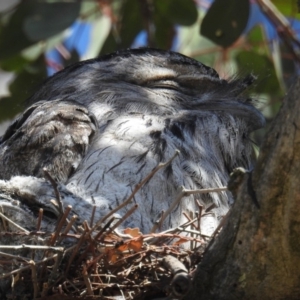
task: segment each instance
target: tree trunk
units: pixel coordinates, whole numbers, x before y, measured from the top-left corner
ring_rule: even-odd
[[[291,89],[263,144],[260,156],[253,174],[246,174],[235,192],[236,200],[222,231],[207,250],[201,263],[198,267],[195,277],[192,290],[186,299],[252,299],[274,300],[281,299],[300,299],[300,101],[300,78]]]

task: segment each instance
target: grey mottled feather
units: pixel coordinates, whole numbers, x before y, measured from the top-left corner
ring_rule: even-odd
[[[84,219],[90,216],[93,203],[98,206],[96,217],[100,218],[127,198],[135,186],[160,162],[167,161],[179,148],[180,154],[169,167],[158,172],[135,196],[134,200],[140,207],[123,226],[138,226],[144,233],[149,231],[161,212],[167,210],[177,195],[181,186],[192,189],[226,186],[231,171],[240,165],[248,170],[251,166],[251,143],[248,137],[250,132],[263,126],[265,120],[249,98],[242,94],[254,78],[250,76],[242,80],[223,81],[215,71],[196,61],[176,53],[149,49],[124,51],[71,66],[48,79],[30,99],[32,106],[9,128],[0,145],[0,178],[7,180],[16,175],[27,175],[30,182],[36,177],[43,177],[42,168],[46,167],[69,194],[64,200],[65,205],[72,204],[74,210]],[[184,221],[182,211],[195,211],[195,198],[205,206],[216,204],[212,217],[203,220],[203,231],[211,232],[228,209],[233,200],[229,192],[190,196],[183,199],[166,221],[163,228],[176,226]],[[14,189],[10,181],[2,181],[2,185],[10,186],[6,194]],[[124,214],[128,207],[119,213]],[[34,192],[39,194],[39,187]]]

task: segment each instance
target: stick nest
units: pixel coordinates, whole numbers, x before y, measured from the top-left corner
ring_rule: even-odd
[[[60,212],[60,216],[52,233],[40,231],[44,210],[40,209],[35,231],[28,231],[0,212],[0,236],[1,240],[0,251],[0,299],[7,299],[149,299],[168,296],[174,299],[180,299],[186,294],[191,286],[192,275],[201,259],[204,250],[211,237],[201,235],[200,225],[202,216],[211,213],[214,205],[204,209],[196,199],[199,210],[193,214],[184,214],[187,220],[185,224],[160,233],[156,233],[165,218],[184,196],[212,192],[221,192],[228,189],[225,187],[213,189],[193,190],[182,189],[168,211],[164,212],[149,234],[142,234],[138,228],[128,228],[120,232],[121,223],[127,218],[138,208],[135,204],[121,220],[115,220],[114,213],[126,205],[130,204],[136,192],[160,169],[167,166],[179,153],[177,150],[173,157],[167,163],[161,163],[145,178],[137,185],[127,200],[96,223],[94,222],[95,206],[90,220],[76,226],[76,216],[69,217],[72,208],[68,206],[64,210],[56,183],[49,173],[45,170],[45,176],[52,184],[55,191],[57,205]],[[220,225],[212,236],[213,238],[220,228]]]
[[[137,228],[132,229],[128,228],[121,233],[113,228],[114,217],[108,220],[104,226],[92,226],[92,222],[84,222],[82,226],[75,227],[72,223],[73,218],[68,220],[68,208],[58,221],[54,232],[48,233],[37,230],[32,232],[24,231],[1,231],[1,240],[10,241],[10,245],[0,245],[0,291],[1,299],[144,299],[169,295],[175,298],[180,298],[189,288],[191,276],[200,260],[209,237],[201,236],[196,224],[200,224],[199,215],[196,219],[191,219],[181,226],[161,233],[141,234]],[[174,277],[180,272],[187,280],[174,283]],[[191,226],[198,230],[198,235],[195,235],[196,230],[186,229]],[[42,210],[38,219],[42,219]],[[8,221],[2,219],[2,223]]]

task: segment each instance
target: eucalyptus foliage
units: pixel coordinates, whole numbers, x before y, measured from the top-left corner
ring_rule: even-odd
[[[258,95],[267,118],[272,118],[280,105],[280,100],[290,82],[290,78],[298,71],[296,64],[290,55],[290,51],[280,39],[277,31],[281,29],[263,12],[256,2],[248,0],[153,0],[149,1],[129,0],[80,0],[22,0],[12,2],[12,6],[0,12],[0,69],[16,74],[9,86],[10,96],[0,99],[0,122],[12,118],[24,108],[26,99],[46,77],[73,62],[130,47],[147,46],[174,50],[193,57],[214,68],[225,77],[252,72],[258,76],[257,84],[253,91]],[[282,15],[288,17],[290,30],[299,28],[296,1],[273,0],[273,3]]]

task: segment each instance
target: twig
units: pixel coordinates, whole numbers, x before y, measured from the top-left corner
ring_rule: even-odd
[[[188,216],[186,212],[183,212],[183,215],[189,220],[187,221],[191,221],[195,218],[191,218],[190,216]],[[191,223],[192,227],[195,227],[193,228],[198,229],[196,225],[193,223],[195,222]]]
[[[93,296],[94,295],[90,279],[88,276],[87,270],[85,265],[83,265],[83,272],[82,272],[85,285],[86,285],[87,290],[87,294],[91,296]]]
[[[1,256],[17,260],[21,260],[24,263],[28,263],[28,258],[22,257],[18,255],[13,255],[8,253],[2,252],[0,250],[0,256]]]
[[[182,227],[183,228],[190,226],[193,223],[197,221],[197,219],[194,219],[181,225],[173,228],[171,228],[162,232],[159,233],[162,234],[174,234],[179,231],[182,231]],[[156,238],[154,238],[150,236],[151,237],[149,237],[143,240],[150,244],[154,244],[156,240]],[[155,232],[151,232],[150,234],[154,233]],[[152,241],[150,240],[155,239]]]
[[[29,231],[28,231],[19,225],[14,222],[8,218],[3,214],[0,212],[0,217],[2,218],[14,226],[18,229],[26,233],[27,234],[29,234]]]
[[[193,242],[195,241],[191,241],[190,244],[190,248],[191,250],[195,248],[193,247],[197,244]],[[194,214],[191,210],[190,212],[190,216],[192,216],[188,219],[190,220],[194,219]],[[194,231],[190,231],[191,238],[192,237],[194,237],[194,233],[195,235]],[[195,226],[193,222],[191,225],[194,226]]]
[[[262,11],[272,23],[273,23],[277,30],[278,35],[280,36],[298,64],[300,63],[300,58],[298,54],[296,52],[293,46],[293,42],[294,43],[299,47],[300,47],[300,42],[295,34],[291,28],[289,21],[282,14],[271,1],[267,0],[257,0],[257,3],[260,7]]]
[[[170,289],[169,289],[173,297],[170,298],[181,299],[185,296],[190,289],[191,287],[191,279],[188,274],[187,268],[183,265],[184,264],[174,257],[170,255],[165,256],[162,261],[165,268],[166,268],[172,272],[173,278],[170,285]]]
[[[5,273],[1,275],[0,274],[0,279],[5,279],[3,278],[9,277],[17,273],[21,273],[23,271],[31,268],[31,265],[28,265],[20,268],[7,273]],[[35,262],[35,266],[36,265],[42,264],[48,261],[56,258],[57,256],[57,254],[54,254],[53,256],[46,258],[45,258],[42,260],[38,262]]]
[[[114,215],[113,217],[108,220],[108,221],[103,227],[96,235],[93,239],[97,241],[102,235],[106,230],[108,228],[109,228],[112,223],[115,219]],[[90,230],[89,235],[90,233],[93,230]]]
[[[43,236],[41,237],[48,235],[49,233],[41,231],[34,231],[26,232],[22,232],[16,231],[18,232],[0,232],[0,237],[5,236]]]
[[[64,224],[65,223],[68,216],[68,215],[72,209],[72,206],[68,205],[64,213],[61,217],[59,222],[58,223],[54,234],[50,242],[50,246],[53,246],[55,243],[59,235]]]
[[[1,219],[1,222],[3,227],[5,231],[8,231],[8,228],[6,223],[5,220]],[[0,208],[0,212],[4,212],[3,205],[1,204]]]
[[[13,250],[20,250],[24,249],[39,250],[50,250],[56,252],[63,252],[65,248],[61,247],[44,246],[38,245],[29,245],[21,244],[23,245],[12,246],[4,245],[0,245],[0,249],[6,250],[4,249]]]
[[[201,233],[201,222],[203,207],[202,203],[201,205],[198,199],[196,199],[196,203],[199,209],[198,225],[198,229]]]
[[[89,232],[91,228],[90,227],[86,220],[82,223],[82,225],[85,231]]]
[[[43,171],[46,178],[47,179],[49,180],[54,190],[60,213],[63,214],[64,212],[63,204],[62,203],[60,194],[58,189],[58,185],[54,178],[52,177],[46,168],[44,168]]]
[[[189,226],[198,220],[196,219],[198,218],[195,218],[190,221],[185,223],[182,223],[184,224],[178,226],[177,228],[185,228]],[[164,232],[166,232],[170,231],[168,230],[166,231]]]
[[[37,283],[38,279],[37,281],[37,275],[35,262],[31,260],[30,263],[32,273],[31,274],[33,287],[34,291],[34,295],[33,297],[35,300],[38,296],[39,292],[39,288]]]
[[[151,232],[156,232],[157,229],[160,228],[163,222],[166,218],[174,209],[177,206],[181,199],[190,195],[196,194],[200,194],[214,192],[219,192],[226,191],[227,189],[227,187],[212,188],[195,190],[188,190],[183,187],[181,187],[181,190],[175,200],[164,214],[160,220],[160,223],[158,224],[154,224],[153,229],[152,227]]]
[[[64,236],[66,236],[72,227],[78,216],[77,215],[73,215],[65,229],[61,235],[58,241],[59,244],[62,240]]]
[[[120,284],[115,285],[118,287],[121,294],[121,299],[126,299],[121,286]]]
[[[63,288],[62,290],[62,286],[60,283],[58,286],[59,295],[64,295]]]
[[[154,243],[150,241],[153,239],[171,238],[187,239],[186,240],[186,241],[190,241],[192,240],[196,241],[200,243],[203,243],[203,240],[200,240],[194,237],[195,238],[193,238],[189,236],[181,236],[180,234],[176,234],[165,232],[167,233],[163,232],[165,233],[155,233],[147,234],[143,236],[143,240],[149,244],[153,244]],[[179,227],[179,230],[183,230],[183,229]],[[198,234],[199,236],[199,233]]]
[[[80,291],[74,284],[74,283],[69,280],[67,280],[64,282],[64,286],[68,285],[67,284],[71,285],[74,289],[76,291],[79,293]]]
[[[212,204],[208,207],[206,208],[204,214],[203,215],[207,214],[213,209],[217,206],[213,203],[214,204]]]
[[[47,282],[44,282],[42,288],[41,297],[46,297],[48,290],[49,287]]]
[[[74,248],[70,258],[68,262],[68,263],[65,273],[67,274],[71,265],[71,264],[73,261],[76,255],[77,254],[80,247],[84,241],[85,236],[87,232],[85,231],[84,231],[81,236],[77,244]]]
[[[160,213],[159,217],[155,222],[154,224],[158,226],[159,226],[160,223],[161,225],[161,219],[163,216],[165,212],[163,209]],[[154,227],[154,225],[150,231],[150,233],[153,233],[153,231],[152,231]]]
[[[192,238],[195,237],[192,235],[196,235],[208,237],[209,236],[203,235],[202,235],[200,231],[196,230],[189,229],[185,228],[178,227],[178,229],[182,232],[190,233]]]
[[[197,223],[196,229],[200,232],[201,222],[201,216],[198,210],[197,212],[196,210],[195,215],[196,215]]]
[[[126,220],[138,207],[137,203],[136,205],[135,205],[129,210],[128,211],[124,216],[111,227],[108,230],[108,231],[103,234],[103,237],[107,235],[111,232]]]
[[[52,284],[53,280],[54,282],[55,280],[58,276],[58,268],[60,267],[62,260],[64,256],[64,252],[59,252],[57,256],[53,267],[52,268],[51,274],[49,275],[48,280],[48,287]]]
[[[167,231],[153,235],[144,239],[144,241],[151,245],[156,244],[159,237],[160,241],[165,236],[168,240],[171,236],[171,238],[179,238],[188,239],[188,241],[193,241],[202,244],[206,243],[205,242],[202,238],[205,237],[209,238],[211,236],[204,235],[199,232],[200,231],[185,228],[178,226],[180,227],[173,228],[172,231]],[[174,233],[180,231],[180,233],[184,233],[185,232],[193,235],[189,236],[182,236],[178,234]],[[201,237],[201,241],[200,239],[195,237],[194,235],[199,236]],[[191,245],[191,250],[193,249],[193,245]]]
[[[96,211],[96,205],[94,205],[93,208],[90,220],[90,227],[93,227],[95,213]]]
[[[40,231],[41,227],[41,224],[43,216],[43,209],[41,208],[40,207],[39,212],[37,223],[37,229],[35,230]]]

